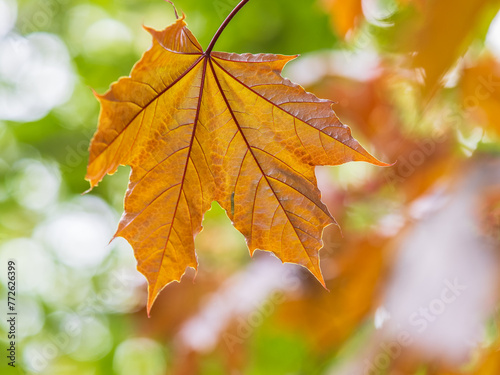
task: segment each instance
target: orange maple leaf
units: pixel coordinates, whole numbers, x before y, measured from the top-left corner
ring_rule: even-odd
[[[315,165],[336,165],[355,160],[384,165],[363,149],[351,135],[350,129],[339,121],[332,109],[330,101],[319,99],[280,75],[285,64],[295,57],[267,54],[252,55],[212,52],[213,45],[228,22],[248,0],[243,0],[225,21],[205,52],[185,25],[184,16],[162,31],[147,29],[153,37],[153,45],[134,67],[130,77],[120,78],[104,96],[97,95],[101,105],[98,129],[91,142],[87,178],[93,187],[107,174],[113,174],[119,165],[131,165],[132,171],[125,199],[125,210],[115,236],[125,237],[134,249],[139,271],[145,275],[149,284],[148,313],[159,292],[170,282],[179,281],[187,267],[197,268],[193,238],[201,231],[202,217],[215,199],[224,208],[235,227],[246,237],[251,254],[257,249],[271,251],[284,262],[294,262],[307,267],[324,285],[318,258],[323,227],[336,222],[321,201],[314,172]]]

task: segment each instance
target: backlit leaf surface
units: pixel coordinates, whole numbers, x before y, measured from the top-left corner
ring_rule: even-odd
[[[336,222],[321,201],[314,172],[316,165],[336,165],[351,161],[365,161],[385,166],[365,151],[351,135],[350,129],[339,121],[332,109],[330,101],[319,99],[280,75],[284,65],[295,57],[267,54],[204,53],[182,17],[163,31],[148,30],[153,37],[153,44],[133,69],[130,77],[122,78],[105,94],[98,97],[101,107],[98,129],[91,143],[87,177],[93,187],[107,174],[113,174],[119,165],[131,165],[132,171],[125,201],[125,210],[115,236],[124,237],[134,248],[139,270],[146,276],[149,284],[148,310],[160,291],[169,283],[180,279],[187,267],[197,268],[193,238],[200,232],[203,215],[215,199],[224,208],[236,228],[245,236],[251,253],[258,249],[270,251],[284,262],[293,262],[306,266],[323,284],[318,255],[323,227]]]

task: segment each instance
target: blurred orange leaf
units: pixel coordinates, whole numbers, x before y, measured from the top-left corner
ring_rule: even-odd
[[[331,14],[332,27],[340,36],[345,37],[348,32],[356,27],[363,15],[362,8],[362,0],[324,0],[325,7]]]
[[[319,352],[330,351],[334,348],[340,346],[352,333],[376,305],[381,282],[387,269],[385,250],[386,240],[378,237],[373,233],[365,238],[353,240],[344,244],[334,256],[325,260],[338,271],[335,277],[327,281],[327,285],[331,293],[319,290],[312,285],[308,291],[301,298],[288,301],[278,310],[277,321],[281,324],[291,327],[303,333],[313,347]]]
[[[475,373],[477,375],[494,375],[500,373],[500,353],[496,347],[494,347],[489,354],[485,357],[483,362]]]
[[[318,257],[323,227],[335,222],[321,199],[314,172],[315,165],[336,165],[351,161],[366,161],[378,165],[385,165],[374,158],[351,136],[350,129],[338,120],[328,100],[319,99],[280,75],[285,64],[294,58],[280,55],[212,53],[211,48],[220,34],[219,31],[205,53],[181,17],[163,31],[147,30],[153,35],[153,45],[134,67],[130,77],[122,78],[104,95],[97,95],[101,105],[98,129],[92,141],[86,179],[94,186],[107,174],[113,174],[119,165],[131,165],[132,171],[125,201],[125,211],[115,235],[126,238],[134,248],[139,270],[145,275],[149,284],[148,313],[159,292],[169,283],[180,279],[187,267],[197,268],[193,239],[200,231],[203,216],[214,199],[220,203],[237,229],[245,236],[251,253],[258,249],[271,251],[284,262],[293,262],[305,266],[323,283]]]
[[[410,26],[415,28],[413,32],[405,34],[405,48],[415,52],[413,67],[423,69],[425,76],[425,94],[431,94],[435,91],[443,77],[465,51],[468,45],[471,34],[480,22],[486,11],[500,4],[499,0],[484,0],[466,1],[444,0],[437,1],[427,0],[424,6],[418,7],[422,11],[420,17],[415,18],[416,22]]]

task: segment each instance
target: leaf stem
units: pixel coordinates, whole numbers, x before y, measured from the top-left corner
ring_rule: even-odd
[[[206,51],[205,50],[205,55],[209,56],[211,53],[215,44],[220,36],[229,23],[233,18],[241,9],[244,5],[250,1],[251,0],[242,0],[233,10],[227,17],[221,25],[212,39]]]

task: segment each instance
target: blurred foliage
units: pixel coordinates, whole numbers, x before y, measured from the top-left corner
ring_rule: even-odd
[[[193,282],[193,272],[188,272],[181,283],[168,286],[161,294],[149,320],[145,315],[146,285],[136,271],[132,248],[119,239],[108,245],[120,215],[129,172],[125,167],[103,181],[90,195],[80,196],[89,186],[84,180],[89,141],[96,127],[99,108],[91,90],[103,93],[113,81],[127,74],[152,41],[142,24],[159,29],[175,20],[172,6],[160,0],[138,1],[0,0],[0,268],[1,306],[6,306],[6,259],[16,259],[18,266],[17,308],[19,312],[16,370],[7,367],[5,355],[0,363],[1,374],[271,374],[325,374],[494,375],[499,373],[497,314],[499,296],[497,279],[500,224],[498,171],[500,87],[500,23],[498,1],[405,0],[323,1],[252,0],[234,19],[215,46],[220,51],[303,55],[286,68],[285,74],[318,96],[334,100],[336,113],[379,158],[397,164],[384,169],[359,164],[317,169],[322,196],[343,232],[332,226],[325,231],[322,267],[329,293],[299,267],[284,265],[261,253],[250,260],[242,236],[232,228],[223,210],[217,204],[205,215],[204,230],[196,240],[200,269]],[[444,315],[424,333],[431,335],[445,323],[452,326],[437,349],[419,336],[412,345],[402,345],[389,356],[379,345],[395,343],[390,328],[398,309],[391,316],[391,294],[403,305],[421,294],[408,291],[421,290],[437,269],[424,264],[431,248],[435,264],[457,264],[478,280],[492,280],[470,289],[471,314],[458,321]],[[237,0],[177,0],[176,5],[186,16],[190,28],[205,47]],[[469,200],[475,202],[465,230],[451,219],[429,235],[418,256],[402,268],[409,243],[419,243],[415,231],[447,208]],[[438,236],[459,237],[470,229],[477,238],[462,251]],[[457,334],[469,328],[480,333],[467,343],[466,355],[453,349]],[[421,266],[425,276],[397,289],[397,274],[410,274]],[[3,314],[0,329],[2,351],[7,343],[7,324]],[[473,257],[492,253],[488,267]],[[426,299],[440,293],[442,282],[444,275]],[[465,305],[450,305],[447,309],[467,310]],[[447,249],[459,254],[446,259]]]

